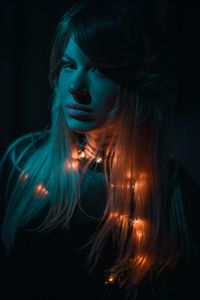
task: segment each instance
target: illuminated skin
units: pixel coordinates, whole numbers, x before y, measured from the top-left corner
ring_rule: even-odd
[[[117,122],[116,114],[113,108],[117,98],[114,95],[120,86],[110,79],[104,76],[97,67],[93,66],[90,60],[79,47],[72,37],[69,42],[64,52],[62,60],[62,67],[59,75],[57,89],[56,91],[59,95],[63,108],[65,119],[69,128],[73,131],[86,133],[86,136],[91,145],[95,147],[95,142],[102,133],[105,122],[108,118],[110,124],[109,128],[106,132],[107,140],[111,134],[114,127]],[[68,103],[79,104],[83,105],[92,109],[91,115],[93,119],[89,120],[79,120],[71,116],[68,112],[66,106]],[[79,91],[83,91],[84,87],[89,95],[88,99],[82,100],[75,100],[72,95]],[[71,57],[74,60],[70,60],[67,56]]]

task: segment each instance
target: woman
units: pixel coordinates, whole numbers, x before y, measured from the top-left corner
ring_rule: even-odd
[[[118,1],[111,1],[103,4],[96,1],[80,1],[70,8],[60,21],[53,44],[50,65],[50,81],[54,90],[52,105],[52,123],[49,129],[22,137],[13,142],[2,160],[1,165],[7,185],[1,211],[2,217],[1,233],[2,243],[2,291],[8,299],[81,299],[128,299],[178,299],[187,294],[192,300],[196,297],[194,268],[198,262],[196,255],[199,240],[198,231],[199,226],[196,209],[198,203],[199,191],[191,179],[172,155],[170,141],[170,134],[173,123],[174,104],[177,94],[177,78],[174,68],[174,62],[169,53],[170,48],[167,43],[161,48],[154,40],[142,10],[134,0],[130,4]],[[9,169],[9,178],[5,173]]]

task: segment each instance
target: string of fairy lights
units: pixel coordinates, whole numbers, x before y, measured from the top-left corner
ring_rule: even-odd
[[[110,221],[120,225],[126,228],[130,226],[132,227],[132,236],[136,244],[140,244],[145,237],[145,233],[147,228],[147,221],[140,218],[134,219],[125,214],[121,214],[115,210],[114,212],[110,212],[109,217],[108,217]],[[100,152],[96,155],[89,149],[84,145],[78,151],[78,152],[72,156],[76,158],[71,161],[67,160],[65,163],[66,170],[73,170],[77,171],[79,167],[79,163],[82,162],[88,161],[88,159],[93,160],[95,164],[102,164],[104,160],[104,152]],[[133,184],[129,184],[125,185],[120,183],[116,185],[111,183],[110,186],[112,188],[129,189],[133,189],[135,194],[140,189],[146,184],[146,174],[140,174],[138,182],[137,179]],[[36,198],[43,198],[48,196],[49,192],[42,182],[37,184],[35,188],[33,193]],[[29,175],[26,171],[21,171],[19,178],[21,184],[22,184],[29,179]],[[136,257],[136,262],[142,266],[147,263],[147,255],[141,255],[140,257]],[[113,284],[116,280],[114,274],[110,274],[106,279],[105,284]],[[131,176],[128,173],[127,176]]]

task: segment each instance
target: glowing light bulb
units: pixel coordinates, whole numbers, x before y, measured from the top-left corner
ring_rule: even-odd
[[[143,173],[139,174],[138,178],[135,183],[135,192],[137,192],[141,191],[145,192],[145,188],[147,188],[147,175],[146,173]]]
[[[44,187],[42,183],[41,183],[39,184],[35,187],[35,188],[34,192],[35,196],[39,197],[46,196],[48,193],[47,189]]]
[[[129,172],[128,170],[127,174],[127,178],[130,179],[132,175],[130,170]]]
[[[21,183],[25,183],[23,182],[26,181],[28,179],[29,175],[29,174],[24,172],[23,170],[19,176],[19,179]]]
[[[124,216],[122,215],[120,215],[119,220],[121,220],[121,222],[124,218]]]
[[[85,152],[83,151],[81,151],[81,155],[80,153],[81,158],[85,158],[86,156]]]
[[[111,274],[110,276],[109,274],[109,276],[105,282],[104,284],[113,284],[115,281],[115,276]]]
[[[141,222],[141,220],[139,219],[134,219],[133,223],[134,221],[134,224],[140,224]]]
[[[146,179],[147,178],[147,174],[143,172],[144,173],[140,173],[139,176],[140,179]]]
[[[76,171],[78,171],[79,167],[79,161],[78,160],[74,160],[70,162],[68,159],[64,164],[64,166],[67,171],[72,169]]]
[[[80,159],[80,151],[78,151],[75,149],[73,149],[72,152],[72,159],[76,159],[74,160],[79,159]]]
[[[140,219],[137,219],[133,220],[133,229],[134,227],[133,235],[135,236],[133,236],[136,240],[137,242],[141,243],[142,239],[144,240],[145,236],[145,233],[147,229],[147,222],[144,220]]]
[[[73,161],[72,164],[72,168],[75,170],[77,170],[79,165],[78,161]]]
[[[137,237],[140,241],[143,235],[143,232],[138,230],[137,229],[136,234]]]
[[[102,157],[98,156],[96,160],[97,164],[98,163],[102,162]]]
[[[143,254],[144,255],[140,255],[136,256],[134,260],[135,260],[135,264],[143,268],[144,267],[146,267],[149,263],[149,257],[147,255]]]
[[[108,279],[109,284],[110,283],[113,283],[114,282],[114,278],[111,274]]]
[[[113,215],[113,217],[117,218],[119,214],[118,212],[114,212]]]

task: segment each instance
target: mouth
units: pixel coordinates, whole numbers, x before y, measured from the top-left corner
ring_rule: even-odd
[[[70,108],[83,111],[91,113],[89,112],[92,112],[92,109],[84,105],[76,104],[69,103],[65,106],[68,108]]]
[[[92,120],[93,118],[91,114],[85,111],[79,109],[71,108],[67,107],[67,113],[74,118],[78,119],[79,120]]]

